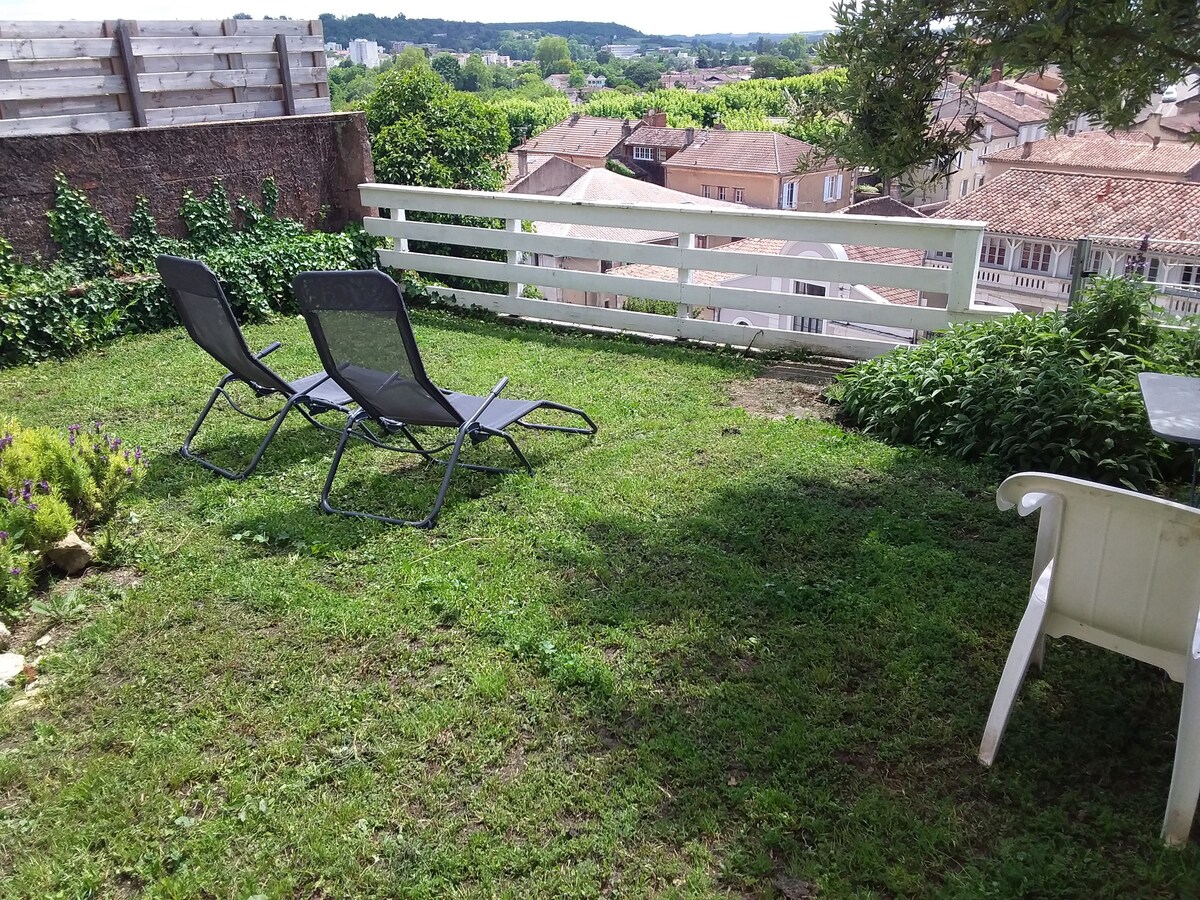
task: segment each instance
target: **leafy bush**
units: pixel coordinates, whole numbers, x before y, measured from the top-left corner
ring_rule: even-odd
[[[850,422],[887,440],[930,448],[967,459],[986,459],[1016,470],[1031,469],[1063,473],[1140,489],[1173,473],[1183,455],[1150,433],[1136,375],[1145,370],[1200,373],[1195,334],[1159,330],[1148,310],[1150,292],[1142,283],[1100,278],[1068,313],[1049,312],[1033,316],[1016,314],[1001,320],[957,326],[917,347],[901,349],[853,367],[838,380],[844,417]]]
[[[628,297],[623,301],[622,308],[629,311],[648,313],[670,316],[675,316],[678,311],[678,306],[675,302],[635,297]]]
[[[121,438],[104,432],[100,422],[93,423],[90,429],[74,424],[63,433],[49,428],[23,428],[13,420],[0,427],[0,607],[10,607],[26,598],[36,579],[42,552],[73,530],[82,530],[111,518],[121,497],[142,478],[147,461],[140,448],[125,447]]]
[[[274,217],[279,193],[270,178],[263,183],[261,206],[242,196],[233,205],[219,180],[205,199],[186,191],[180,208],[189,236],[185,241],[162,237],[145,201],[140,199],[130,220],[129,239],[120,239],[89,202],[60,176],[56,181],[56,203],[47,216],[61,255],[48,270],[19,263],[6,242],[0,243],[0,367],[62,357],[126,334],[157,330],[177,324],[174,309],[155,272],[154,259],[160,252],[202,258],[216,272],[237,315],[254,320],[273,312],[294,313],[297,307],[290,288],[293,275],[304,270],[373,267],[376,241],[354,225],[341,234],[307,233],[299,222]]]

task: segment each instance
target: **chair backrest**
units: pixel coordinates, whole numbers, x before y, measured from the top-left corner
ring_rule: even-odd
[[[459,427],[464,420],[425,373],[400,288],[387,274],[377,270],[312,272],[297,274],[292,285],[323,364],[334,381],[372,417],[419,425]]]
[[[214,273],[201,261],[161,254],[156,260],[156,265],[182,323],[193,341],[234,374],[258,388],[273,390],[291,396],[292,390],[288,384],[257,358],[247,346],[232,310]]]
[[[1068,634],[1162,667],[1177,680],[1183,680],[1196,635],[1200,603],[1200,510],[1122,489],[1046,473],[1022,473],[1008,478],[998,490],[997,503],[1003,509],[1017,506],[1022,515],[1042,509],[1034,579],[1053,558],[1045,630],[1054,636]]]

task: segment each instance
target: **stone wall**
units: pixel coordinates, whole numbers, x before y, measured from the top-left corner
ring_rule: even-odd
[[[53,203],[53,178],[58,171],[64,173],[73,187],[83,189],[119,233],[125,234],[138,195],[147,197],[163,234],[182,236],[184,232],[178,210],[185,188],[205,197],[215,177],[221,177],[232,199],[244,194],[260,200],[262,179],[273,176],[280,190],[279,214],[302,221],[309,227],[336,230],[370,212],[359,203],[357,185],[375,178],[364,115],[353,112],[64,135],[0,137],[0,232],[28,262],[37,254],[48,260],[55,255],[45,214]]]

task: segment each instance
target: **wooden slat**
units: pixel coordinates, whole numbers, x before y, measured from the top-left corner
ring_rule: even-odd
[[[283,101],[272,100],[235,104],[231,103],[189,107],[147,110],[148,124],[157,126],[283,116]],[[329,112],[328,100],[322,99],[297,100],[297,114]]]
[[[44,100],[16,101],[19,108],[19,118],[29,118],[75,114],[124,111],[129,111],[126,94],[121,94],[75,98],[70,97]],[[127,100],[123,106],[121,100]]]
[[[133,40],[133,49],[138,56],[189,54],[215,54],[269,52],[275,51],[275,39],[273,35],[250,36],[206,37],[144,37]],[[293,52],[311,51],[315,48],[324,49],[319,37],[299,36],[288,42]]]
[[[117,48],[115,38],[54,39],[37,40],[0,38],[0,59],[21,60],[43,60],[82,57],[109,57],[117,55]]]
[[[185,35],[201,37],[216,37],[232,33],[223,29],[223,20],[139,20],[140,31],[143,36],[174,37]],[[241,35],[273,37],[277,33],[300,36],[307,36],[315,32],[310,31],[311,24],[309,20],[285,20],[281,19],[261,20],[239,19],[236,33]],[[319,35],[321,26],[320,20],[315,20],[318,29],[315,33]]]
[[[97,74],[112,74],[111,58],[106,57],[98,58],[81,57],[61,60],[19,60],[5,61],[10,67],[10,77],[16,80],[34,80],[42,78],[86,76]]]
[[[285,114],[291,116],[296,114],[296,99],[292,81],[288,56],[288,40],[285,34],[280,33],[275,36],[276,52],[278,57],[281,91],[281,98],[284,105]]]
[[[741,309],[774,314],[817,317],[901,328],[937,329],[947,327],[947,310],[928,307],[897,305],[867,301],[803,295],[765,290],[700,285],[582,271],[410,252],[379,250],[379,260],[386,265],[428,273],[546,286],[615,295],[642,297],[690,305]],[[990,315],[965,313],[968,318],[990,318]]]
[[[138,64],[131,45],[132,35],[137,33],[137,25],[133,22],[121,21],[117,28],[117,37],[121,60],[125,75],[132,115],[135,127],[143,127],[147,124],[146,117],[146,110],[139,84]]]
[[[130,112],[107,112],[60,116],[43,117],[0,122],[0,136],[13,136],[38,134],[75,133],[103,131],[133,127],[133,118]]]
[[[95,38],[105,36],[103,21],[0,21],[0,34],[7,38],[28,39],[61,38]]]
[[[0,101],[52,99],[99,96],[122,93],[126,88],[124,76],[98,74],[86,76],[41,78],[31,79],[0,79]],[[8,62],[0,60],[0,69]]]
[[[581,202],[560,198],[367,183],[360,186],[360,198],[365,206],[391,208],[399,203],[415,210],[539,221],[539,209],[545,209],[545,221],[664,231],[726,236],[779,238],[791,241],[811,241],[930,250],[949,249],[960,229],[976,231],[981,235],[985,223],[943,219],[900,219],[883,217],[793,212],[783,215],[773,210],[741,209],[709,209],[683,205],[639,204],[634,210],[621,203],[598,201]]]
[[[226,68],[230,70],[243,69],[245,65],[242,53],[229,54],[219,58],[224,60]],[[224,20],[221,24],[221,35],[237,35],[240,20],[231,18]],[[246,102],[248,99],[243,85],[230,84],[231,99],[234,102]]]
[[[648,264],[673,269],[725,272],[749,276],[781,277],[945,292],[949,290],[951,270],[868,262],[686,248],[653,244],[596,240],[433,223],[398,221],[368,216],[363,222],[369,234],[494,249],[535,252],[557,256]]]
[[[196,90],[214,90],[234,88],[271,87],[280,84],[278,70],[273,68],[257,69],[242,68],[231,70],[215,69],[181,72],[142,73],[139,79],[140,85],[144,93],[171,91]],[[308,85],[325,78],[326,70],[322,68],[304,67],[292,71],[293,83],[297,85]],[[4,95],[0,87],[0,96]]]
[[[875,340],[771,329],[587,306],[430,286],[430,292],[454,301],[459,305],[488,309],[493,312],[544,321],[619,330],[665,337],[763,349],[786,350],[805,348],[835,356],[865,359],[881,355],[905,344],[898,341]]]

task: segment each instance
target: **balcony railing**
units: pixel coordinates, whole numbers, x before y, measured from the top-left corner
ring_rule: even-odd
[[[500,313],[560,323],[767,349],[808,349],[854,358],[873,357],[907,341],[888,335],[887,329],[911,329],[913,333],[941,330],[950,324],[996,317],[1005,312],[973,305],[983,223],[656,205],[626,206],[608,202],[584,202],[548,197],[364,183],[359,187],[363,205],[390,210],[391,218],[369,217],[364,221],[369,234],[393,238],[393,249],[379,251],[381,264],[428,274],[506,283],[506,294],[438,287],[437,294]],[[839,245],[953,251],[954,263],[948,268],[696,248],[696,235],[732,238],[772,238],[814,246]],[[779,321],[812,319],[865,325],[862,335],[816,333],[692,318],[693,309],[704,308],[758,312]],[[524,297],[526,285],[598,296],[646,298],[677,304],[674,316]],[[833,294],[841,286],[895,287],[916,291],[936,305],[903,305],[859,299],[794,294],[796,281],[828,283]],[[629,241],[610,235],[599,238],[548,235],[524,229],[527,222],[594,226],[673,234],[675,246]],[[409,240],[505,252],[505,261],[480,260],[410,250]],[[645,264],[670,269],[669,279],[601,273],[600,261],[618,264]],[[504,229],[411,220],[413,212],[503,220]],[[694,283],[697,270],[752,278],[766,289]],[[594,270],[533,265],[534,256],[595,262]]]

